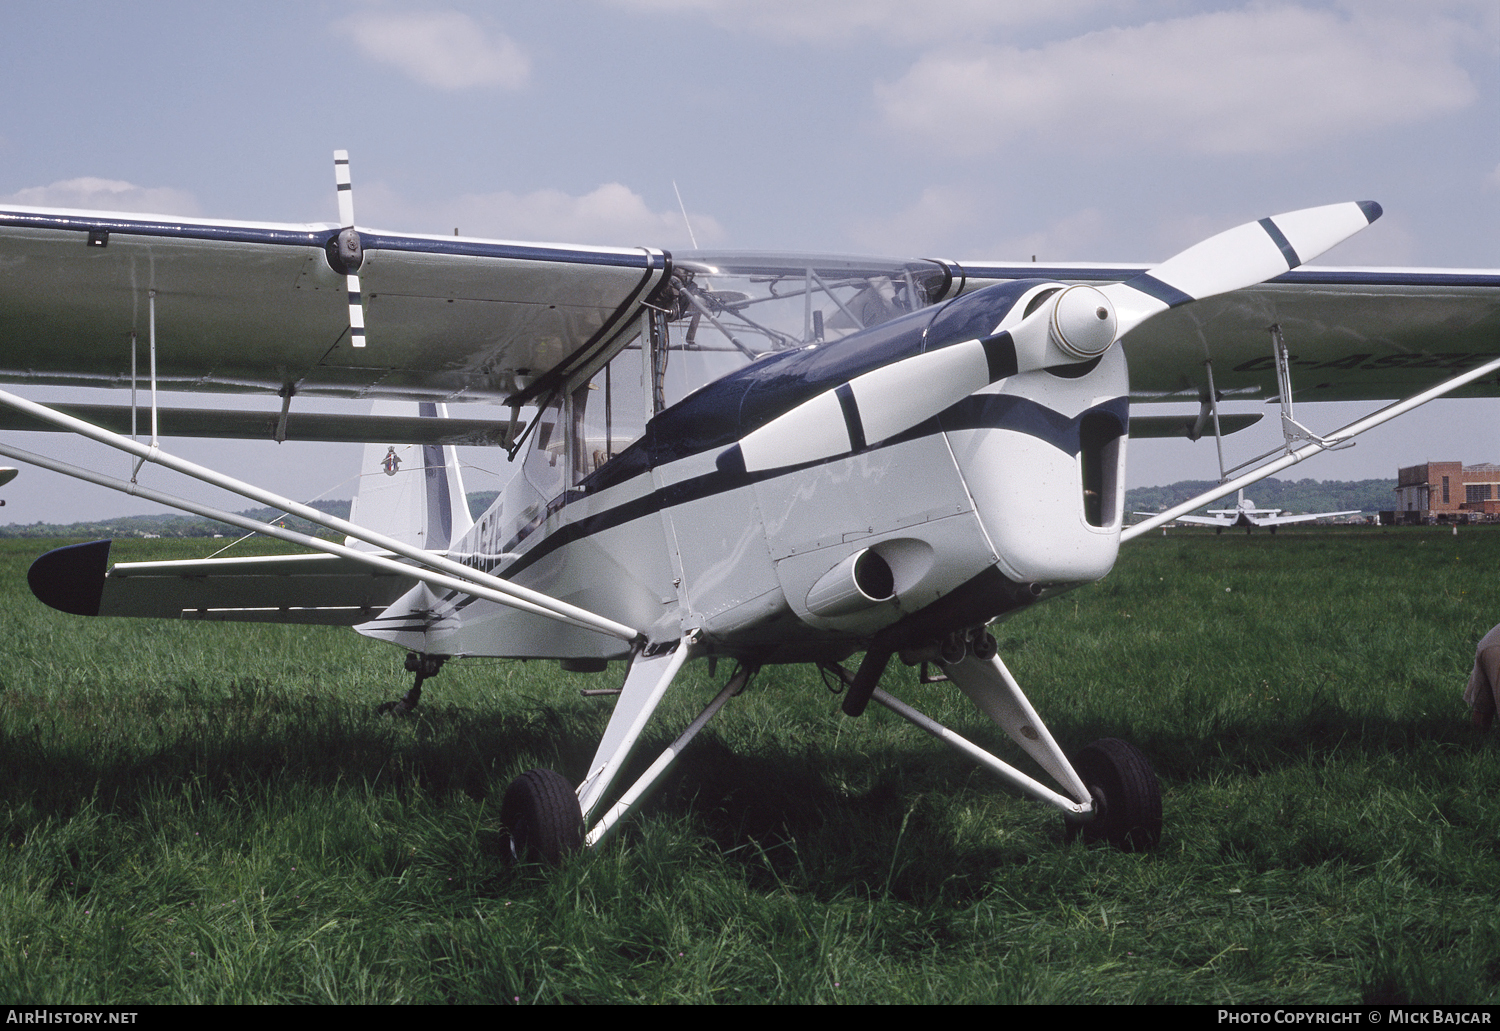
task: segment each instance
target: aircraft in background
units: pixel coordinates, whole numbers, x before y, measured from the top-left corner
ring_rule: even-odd
[[[857,717],[873,700],[961,751],[1025,793],[1058,808],[1073,830],[1129,848],[1151,847],[1161,835],[1161,795],[1148,758],[1116,737],[1065,755],[998,655],[987,625],[1108,574],[1122,542],[1445,393],[1500,393],[1500,271],[1317,269],[1303,263],[1377,219],[1379,205],[1358,201],[1291,212],[1232,228],[1156,265],[1010,264],[581,247],[389,233],[355,226],[346,155],[336,154],[339,224],[269,224],[26,208],[0,210],[0,379],[133,389],[131,405],[46,406],[0,391],[10,429],[66,429],[183,473],[346,535],[343,544],[305,536],[2,444],[1,454],[307,546],[310,555],[110,564],[108,540],[51,551],[31,567],[33,593],[68,613],[347,625],[404,649],[416,683],[395,708],[409,711],[445,662],[473,655],[553,659],[580,673],[628,664],[609,724],[579,783],[548,770],[530,770],[508,786],[500,811],[516,855],[550,860],[605,840],[723,705],[769,663],[810,663],[844,686],[843,712]],[[1131,528],[1123,528],[1126,437],[1233,430],[1220,398],[1279,398],[1287,443],[1250,472]],[[162,434],[366,441],[362,487],[346,521],[166,453]],[[1024,773],[878,686],[891,660],[935,664],[1054,781]],[[615,781],[685,661],[736,661],[725,687],[632,785],[616,793]],[[504,448],[520,469],[487,513],[471,521],[452,445],[479,442]],[[1292,372],[1313,400],[1412,396],[1324,437],[1292,417]],[[156,390],[259,392],[279,399],[265,414],[157,407]],[[375,399],[368,417],[305,411],[317,395]],[[1144,403],[1197,400],[1197,420],[1132,412]],[[495,419],[444,419],[449,401],[495,403]]]
[[[1278,526],[1290,524],[1315,521],[1320,519],[1359,514],[1359,510],[1289,515],[1281,515],[1282,510],[1278,508],[1267,509],[1257,508],[1252,500],[1246,499],[1241,488],[1235,507],[1230,509],[1208,509],[1206,516],[1179,515],[1176,522],[1213,527],[1220,533],[1226,528],[1243,527],[1248,535],[1254,527],[1268,527],[1273,535]],[[1141,516],[1154,516],[1155,513],[1135,512]]]

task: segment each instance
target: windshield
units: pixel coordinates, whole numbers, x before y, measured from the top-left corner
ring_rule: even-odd
[[[672,404],[709,382],[769,353],[838,339],[929,305],[943,296],[951,281],[950,272],[937,262],[815,256],[691,253],[673,256],[675,292],[657,346],[657,410]]]

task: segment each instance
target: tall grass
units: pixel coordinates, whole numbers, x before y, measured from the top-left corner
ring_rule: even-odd
[[[587,679],[539,662],[454,661],[429,685],[417,716],[392,720],[374,709],[409,686],[399,651],[336,629],[77,619],[44,609],[23,585],[35,541],[0,544],[0,599],[8,614],[0,684],[0,997],[19,1003],[304,1002],[1205,1002],[1496,1001],[1500,996],[1500,746],[1467,726],[1459,696],[1478,636],[1500,618],[1500,532],[1405,529],[1236,535],[1185,533],[1136,541],[1107,581],[1045,603],[995,628],[1004,656],[1065,748],[1123,735],[1145,750],[1161,773],[1167,822],[1161,848],[1142,856],[1064,841],[1061,822],[882,710],[850,721],[811,669],[769,668],[714,723],[619,839],[554,871],[507,867],[501,856],[497,802],[510,778],[537,765],[580,779],[608,715],[609,700],[580,698],[577,687],[616,685],[621,671]],[[953,691],[893,666],[882,685],[1025,767],[1018,754]],[[689,668],[645,738],[643,756],[663,747],[717,688],[702,663]],[[189,556],[208,542],[118,544],[116,559]]]

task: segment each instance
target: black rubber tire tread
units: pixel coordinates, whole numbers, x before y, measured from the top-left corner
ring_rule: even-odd
[[[582,849],[584,842],[583,820],[577,797],[570,783],[558,773],[545,769],[533,769],[521,775],[508,786],[502,803],[501,818],[509,837],[512,857],[517,862],[537,862],[555,866],[566,856]]]
[[[1159,781],[1149,761],[1141,751],[1128,742],[1117,738],[1106,738],[1094,742],[1080,751],[1073,761],[1073,765],[1098,802],[1102,802],[1103,810],[1097,818],[1082,825],[1081,830],[1086,841],[1107,841],[1125,851],[1148,851],[1160,842],[1162,827],[1162,806]]]

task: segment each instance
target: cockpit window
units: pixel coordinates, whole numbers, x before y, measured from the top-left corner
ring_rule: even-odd
[[[780,256],[720,255],[698,252],[674,257],[676,290],[669,311],[660,323],[657,343],[656,410],[676,402],[706,383],[767,354],[820,344],[878,325],[931,304],[948,287],[949,272],[937,263],[838,258],[788,258]]]
[[[643,360],[641,338],[638,334],[634,340],[619,352],[585,384],[575,390],[570,400],[572,454],[570,461],[573,483],[581,482],[623,451],[641,435],[648,415],[645,388],[648,372]]]

